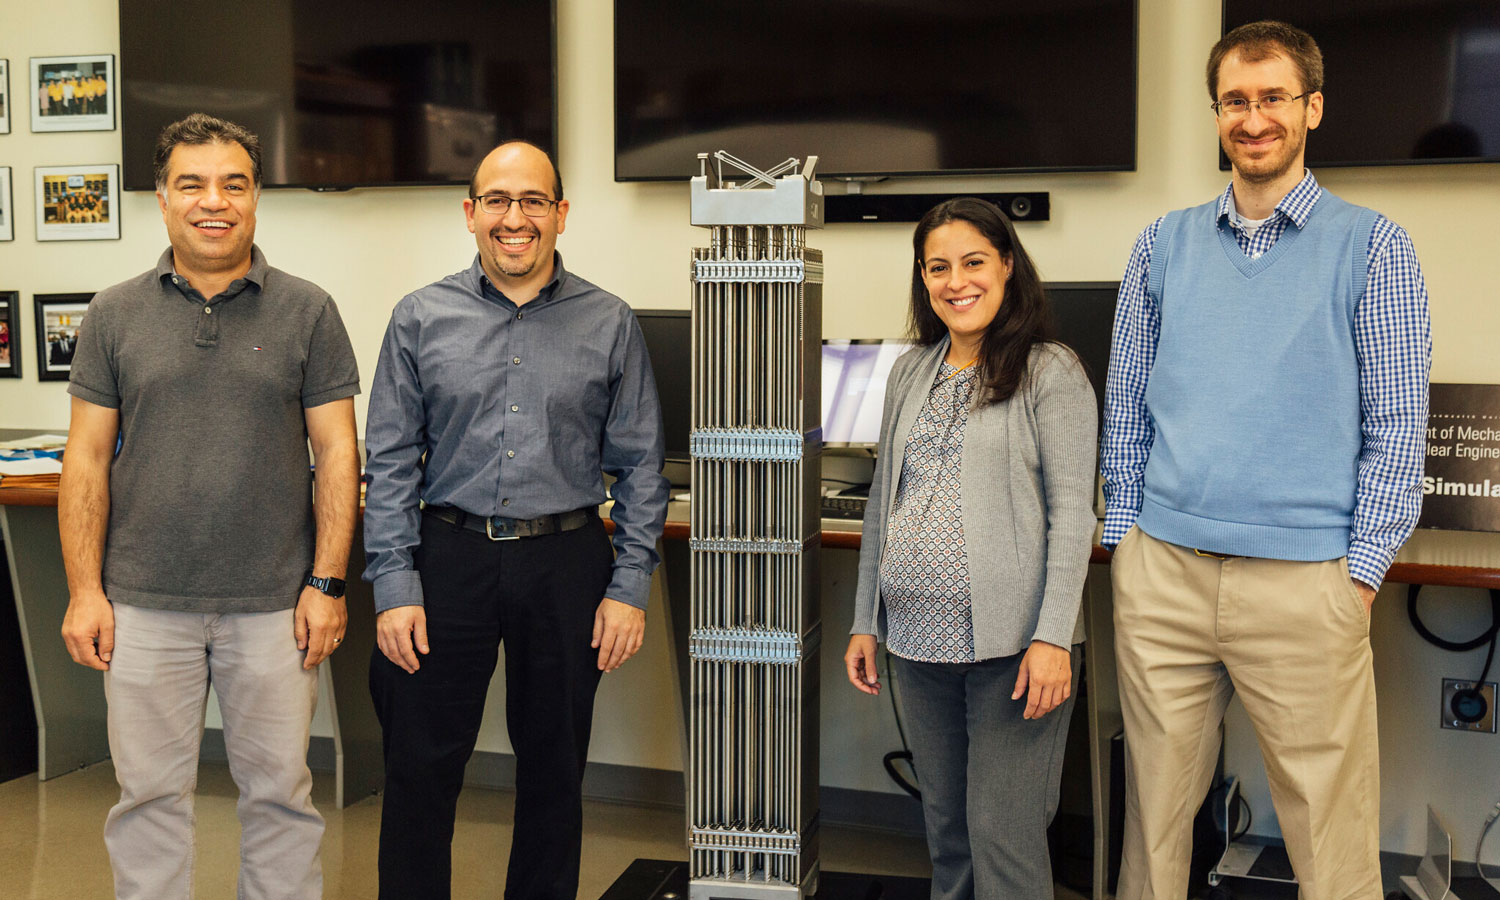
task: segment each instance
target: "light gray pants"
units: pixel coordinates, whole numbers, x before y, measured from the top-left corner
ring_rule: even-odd
[[[1060,706],[1037,721],[1022,718],[1027,699],[1011,700],[1023,653],[970,664],[922,663],[892,657],[898,697],[919,783],[932,867],[931,900],[1051,900],[1053,883],[1046,831],[1056,811],[1067,729],[1077,691],[1082,646],[1072,647],[1073,694]]]
[[[304,653],[295,647],[292,610],[257,614],[221,615],[154,610],[115,604],[115,651],[105,678],[109,742],[122,797],[108,815],[103,836],[111,859],[117,900],[185,900],[192,897],[194,802],[198,757],[210,682],[218,697],[231,773],[240,793],[237,810],[241,826],[240,900],[314,900],[322,895],[322,877],[318,853],[324,825],[310,800],[311,780],[306,757],[317,690],[317,672],[302,670]]]

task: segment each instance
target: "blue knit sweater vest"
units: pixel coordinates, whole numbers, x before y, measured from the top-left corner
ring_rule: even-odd
[[[1271,249],[1253,260],[1241,250],[1228,223],[1217,221],[1217,202],[1168,214],[1161,225],[1152,252],[1148,291],[1160,308],[1161,329],[1145,398],[1154,430],[1138,524],[1147,534],[1166,542],[1227,554],[1305,561],[1334,559],[1347,554],[1361,440],[1359,381],[1353,329],[1355,307],[1365,288],[1368,244],[1376,213],[1345,202],[1324,191],[1303,227],[1290,224]]]

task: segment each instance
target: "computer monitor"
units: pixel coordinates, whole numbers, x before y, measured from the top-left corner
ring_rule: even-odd
[[[824,340],[822,350],[822,422],[825,447],[873,449],[879,440],[886,383],[895,360],[912,347],[912,342],[900,339],[875,339],[871,340]]]
[[[663,416],[666,457],[671,462],[686,462],[690,460],[691,395],[691,348],[692,338],[690,309],[634,309],[635,314],[643,333],[655,378]]]
[[[1083,361],[1096,395],[1101,425],[1105,387],[1109,364],[1112,330],[1119,282],[1053,282],[1045,285],[1052,312],[1058,340],[1072,348]]]

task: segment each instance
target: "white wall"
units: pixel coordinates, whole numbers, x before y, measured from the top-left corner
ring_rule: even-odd
[[[1129,173],[955,178],[876,185],[874,191],[1051,190],[1052,221],[1020,226],[1021,237],[1049,280],[1115,280],[1137,232],[1157,214],[1211,198],[1227,180],[1216,168],[1215,132],[1200,69],[1218,30],[1219,3],[1141,0],[1138,171]],[[570,267],[644,308],[688,305],[687,252],[704,238],[688,224],[687,186],[612,182],[612,4],[604,0],[558,0],[561,164],[573,208],[561,246]],[[338,195],[272,190],[261,199],[259,242],[273,264],[320,283],[339,300],[368,383],[389,310],[403,293],[466,265],[474,251],[459,211],[462,188],[367,189]],[[1350,200],[1385,212],[1410,231],[1423,263],[1432,299],[1435,381],[1500,382],[1500,357],[1492,348],[1500,327],[1495,285],[1500,284],[1500,167],[1471,165],[1319,171],[1321,182]],[[0,288],[21,290],[25,380],[0,380],[0,427],[62,428],[68,423],[64,385],[36,383],[30,307],[32,293],[95,290],[148,268],[166,242],[152,196],[129,194],[122,201],[123,239],[117,242],[39,244],[34,241],[32,166],[120,161],[119,133],[32,134],[24,111],[0,140],[0,165],[12,166],[18,215],[15,242],[0,244]],[[1460,858],[1471,854],[1478,807],[1495,801],[1474,787],[1494,784],[1500,739],[1437,732],[1435,706],[1439,677],[1478,668],[1466,658],[1460,666],[1419,646],[1398,617],[1395,591],[1385,591],[1376,618],[1386,771],[1383,820],[1387,849],[1420,850],[1421,805],[1431,796],[1454,820]],[[825,336],[894,336],[902,324],[909,228],[898,223],[832,226],[812,239],[826,253]],[[606,679],[595,743],[596,759],[667,768],[680,767],[674,714],[658,708],[676,696],[666,679],[665,633],[651,634],[658,651]],[[12,98],[25,98],[27,56],[118,51],[117,8],[113,0],[54,0],[46,4],[0,3],[0,58],[10,59]],[[886,791],[877,755],[893,745],[894,730],[827,678],[824,709],[848,717],[824,726],[824,783]],[[1370,97],[1328,97],[1327,116],[1366,115]],[[480,739],[484,749],[506,749],[497,706]],[[1231,739],[1229,758],[1235,766],[1254,750],[1241,728]],[[841,653],[842,641],[830,615],[826,653]],[[995,76],[1034,90],[997,61]],[[1096,141],[1129,140],[1131,136],[1100,132]],[[211,63],[213,46],[190,47]],[[1269,804],[1257,804],[1257,819],[1269,819]]]

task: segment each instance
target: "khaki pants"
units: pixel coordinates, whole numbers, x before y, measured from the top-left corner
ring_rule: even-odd
[[[114,604],[116,645],[105,682],[109,744],[122,794],[106,820],[104,838],[114,874],[116,900],[188,900],[193,896],[194,854],[194,796],[208,687],[213,683],[221,710],[230,772],[239,790],[240,865],[236,897],[240,900],[316,900],[323,896],[319,849],[325,823],[310,801],[312,779],[305,760],[317,692],[317,672],[302,669],[304,654],[294,645],[294,611],[225,615],[168,611]]]
[[[1303,900],[1379,900],[1379,777],[1375,697],[1368,617],[1343,560],[1299,562],[1246,558],[1217,559],[1157,540],[1134,527],[1115,549],[1112,573],[1118,673],[1127,749],[1126,820],[1119,900],[1182,900],[1187,894],[1192,819],[1206,795],[1220,749],[1219,728],[1230,697],[1237,692],[1255,728],[1265,762],[1273,802]]]

